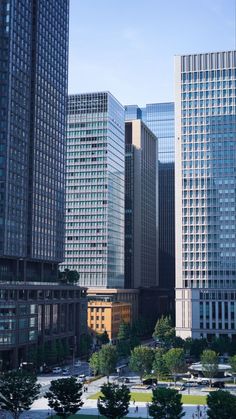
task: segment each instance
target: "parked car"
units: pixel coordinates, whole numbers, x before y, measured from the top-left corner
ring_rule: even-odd
[[[198,382],[198,385],[209,385],[209,380],[202,380]]]
[[[150,385],[157,384],[157,379],[155,378],[149,378],[145,379],[141,382],[146,385]]]
[[[69,375],[69,368],[64,368],[62,371],[62,375],[65,376]]]
[[[62,369],[59,367],[55,367],[52,369],[52,373],[54,374],[58,374],[62,373]]]
[[[211,385],[211,387],[216,388],[225,388],[225,383],[223,382],[213,382]]]

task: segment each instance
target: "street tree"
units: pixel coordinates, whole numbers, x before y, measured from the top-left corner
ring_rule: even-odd
[[[115,346],[108,344],[107,345],[103,345],[99,352],[98,351],[99,363],[99,372],[104,375],[106,375],[108,380],[109,380],[109,375],[115,370],[117,362],[118,357],[117,355],[117,351]]]
[[[163,316],[157,321],[153,334],[153,338],[157,340],[164,346],[169,347],[174,339],[175,337],[175,330],[173,326],[172,321],[170,316]]]
[[[98,409],[100,414],[108,418],[114,419],[118,419],[126,416],[129,412],[128,408],[129,408],[130,397],[131,397],[129,390],[125,385],[120,386],[116,384],[112,383],[109,383],[102,385],[101,390],[102,395],[98,398]]]
[[[106,330],[101,334],[98,334],[97,337],[101,345],[104,345],[109,343],[110,341],[109,336]]]
[[[130,339],[131,332],[130,327],[130,326],[127,322],[126,324],[123,320],[120,325],[117,337],[118,340],[126,340]]]
[[[152,391],[153,395],[152,396],[152,401],[149,405],[149,416],[155,419],[178,419],[182,418],[185,414],[183,411],[183,407],[181,401],[181,394],[179,394],[177,390],[165,388],[160,387]]]
[[[59,272],[59,278],[61,281],[61,282],[69,284],[74,284],[79,282],[79,274],[76,270],[72,270],[67,269],[63,270],[65,271]]]
[[[81,335],[80,343],[79,348],[79,355],[81,356],[85,356],[87,360],[90,353],[91,353],[92,343],[93,342],[92,338],[90,334],[85,334],[85,333]]]
[[[178,373],[184,372],[186,367],[185,360],[184,350],[181,348],[172,348],[164,354],[163,358],[166,366],[169,371],[173,377],[176,384],[176,380]]]
[[[140,376],[141,381],[144,375],[144,374],[148,374],[151,372],[154,359],[154,351],[152,348],[144,346],[137,346],[132,350],[130,359],[130,363],[129,365],[131,370],[138,373]]]
[[[185,340],[184,345],[184,347],[185,351],[198,360],[200,359],[200,356],[203,351],[204,350],[208,348],[208,344],[207,340],[203,338],[199,339],[193,339],[189,337]]]
[[[229,352],[230,350],[231,345],[231,341],[229,337],[227,336],[223,337],[215,337],[213,341],[211,342],[210,349],[214,350],[217,353],[221,355],[225,355],[224,354]]]
[[[208,408],[207,413],[209,419],[235,419],[236,417],[236,396],[231,394],[227,391],[218,390],[218,391],[211,392],[207,397],[207,404]]]
[[[9,411],[12,415],[14,419],[18,419],[23,411],[29,410],[34,401],[38,398],[40,391],[41,386],[37,383],[37,379],[36,375],[33,375],[20,370],[7,372],[2,374],[0,380],[0,400],[2,409]]]
[[[235,382],[236,372],[236,355],[233,356],[229,358],[229,363],[232,369],[232,374],[234,378],[234,382]]]
[[[51,386],[50,384],[49,390],[44,397],[48,399],[48,403],[49,407],[53,409],[59,417],[66,418],[80,410],[83,405],[83,403],[81,399],[82,395],[82,384],[78,382],[75,377],[67,377],[69,378],[64,378],[56,380],[51,381]]]
[[[91,356],[89,360],[89,364],[90,368],[93,372],[95,376],[99,373],[100,369],[99,364],[99,354],[98,352],[94,352]]]
[[[163,348],[159,348],[155,350],[155,354],[152,369],[153,369],[158,381],[159,381],[160,378],[167,375],[168,374],[168,370],[165,363],[164,356],[165,352]]]
[[[218,370],[218,356],[216,352],[211,350],[204,350],[202,353],[201,357],[202,371],[205,377],[209,378],[209,379],[211,383],[212,379],[216,374]]]

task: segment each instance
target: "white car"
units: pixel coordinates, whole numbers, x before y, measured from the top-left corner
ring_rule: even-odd
[[[81,365],[81,360],[80,362],[79,360],[75,362],[74,365],[76,367],[80,367]]]
[[[59,367],[55,367],[52,369],[52,373],[54,374],[58,374],[62,373],[62,369]]]

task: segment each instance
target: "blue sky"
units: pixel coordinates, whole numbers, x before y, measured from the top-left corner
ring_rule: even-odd
[[[174,97],[174,55],[189,53],[235,49],[235,0],[89,0],[70,0],[70,43],[69,66],[69,93],[79,93],[103,90],[109,90],[124,104],[137,104],[141,106],[153,102],[172,101]]]

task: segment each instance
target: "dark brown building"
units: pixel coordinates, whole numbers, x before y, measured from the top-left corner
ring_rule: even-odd
[[[29,351],[42,347],[46,344],[50,349],[50,345],[55,344],[60,340],[60,345],[64,345],[71,350],[75,350],[79,347],[81,336],[87,333],[87,306],[86,289],[73,285],[64,285],[52,283],[2,283],[0,293],[0,353],[1,367],[5,369],[18,367],[21,362],[29,359]]]

